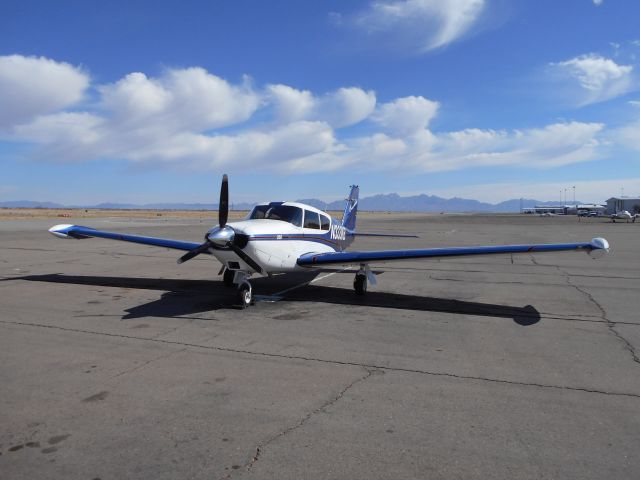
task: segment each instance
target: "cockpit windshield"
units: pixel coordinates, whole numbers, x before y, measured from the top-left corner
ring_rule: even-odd
[[[249,216],[249,219],[264,219],[279,220],[287,222],[299,227],[302,225],[302,209],[294,206],[282,205],[256,205]]]

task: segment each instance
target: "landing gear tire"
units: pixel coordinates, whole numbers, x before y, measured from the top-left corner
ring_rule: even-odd
[[[356,295],[357,295],[361,296],[365,294],[367,290],[367,279],[366,275],[362,274],[358,274],[355,276],[354,283],[354,288]]]
[[[251,288],[247,283],[239,285],[238,293],[239,291],[240,309],[244,309],[251,305],[252,301],[252,293]]]
[[[236,273],[232,270],[226,269],[225,270],[223,274],[223,281],[225,286],[228,287],[232,287],[235,274]]]

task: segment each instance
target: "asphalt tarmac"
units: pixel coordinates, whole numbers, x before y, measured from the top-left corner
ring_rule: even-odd
[[[595,261],[582,252],[399,262],[375,267],[379,284],[361,298],[352,293],[353,270],[254,280],[254,292],[263,299],[247,310],[235,309],[236,293],[223,286],[215,259],[203,255],[178,267],[180,252],[106,240],[59,240],[46,232],[55,223],[78,223],[97,228],[200,242],[210,224],[201,220],[172,218],[0,221],[0,478],[5,479],[328,479],[519,478],[637,479],[640,471],[640,225],[558,217],[379,214],[359,218],[360,230],[419,234],[419,239],[368,238],[352,248],[371,249],[586,241],[602,235],[613,245],[611,255]]]

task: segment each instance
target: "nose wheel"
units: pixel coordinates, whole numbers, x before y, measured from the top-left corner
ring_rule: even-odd
[[[252,304],[252,290],[251,285],[247,282],[241,284],[238,288],[240,305],[241,309],[245,309]]]
[[[249,281],[249,276],[246,272],[238,271],[234,271],[233,274],[233,278],[232,282],[238,285],[237,290],[239,305],[241,309],[245,309],[249,306],[253,304],[252,287]]]

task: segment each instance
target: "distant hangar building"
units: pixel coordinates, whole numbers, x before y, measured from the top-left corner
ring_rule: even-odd
[[[640,213],[640,197],[612,197],[606,201],[607,205],[607,214],[612,214],[626,210],[632,214]]]

